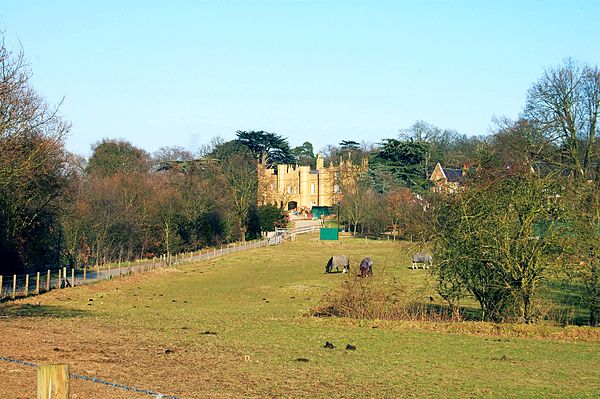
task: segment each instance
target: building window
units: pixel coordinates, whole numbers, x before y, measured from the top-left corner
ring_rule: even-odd
[[[311,193],[313,196],[316,192],[316,190],[315,183],[311,183]]]

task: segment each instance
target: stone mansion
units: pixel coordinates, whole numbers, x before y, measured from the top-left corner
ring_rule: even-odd
[[[323,158],[317,154],[316,163],[316,169],[312,170],[309,166],[288,165],[288,164],[277,165],[276,168],[268,167],[263,163],[258,164],[258,205],[273,204],[283,209],[290,210],[306,208],[310,210],[313,206],[326,207],[334,206],[341,197],[340,182],[345,181],[353,181],[359,173],[368,170],[368,161],[366,157],[357,165],[353,164],[351,154],[349,152],[347,158],[341,157],[337,166],[330,162],[329,166],[325,167]]]

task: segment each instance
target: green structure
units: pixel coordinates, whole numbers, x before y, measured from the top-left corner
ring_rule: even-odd
[[[321,219],[322,216],[328,216],[332,214],[332,209],[331,207],[319,206],[313,206],[311,210],[312,218],[315,219]]]
[[[320,231],[320,240],[338,240],[339,238],[338,229],[337,227],[335,228],[321,228]]]

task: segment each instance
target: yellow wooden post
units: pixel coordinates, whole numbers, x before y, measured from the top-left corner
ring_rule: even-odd
[[[60,290],[61,286],[61,270],[59,267],[58,272],[58,287]]]
[[[57,364],[55,365],[39,365],[37,371],[37,399],[69,399],[69,366],[66,364]]]
[[[86,282],[86,271],[87,269],[84,265],[83,274],[83,283],[85,286]]]
[[[49,268],[47,271],[46,289],[46,291],[48,291],[50,290],[51,276],[51,272]]]
[[[62,275],[64,282],[65,280],[65,288],[67,287],[67,283],[66,285],[67,279],[67,268],[65,267],[63,267],[63,277]]]
[[[25,296],[28,296],[29,290],[29,274],[26,274],[25,285]]]
[[[13,275],[13,279],[12,296],[11,294],[12,299],[14,299],[16,295],[16,274]]]
[[[0,299],[4,298],[3,297],[2,295],[3,291],[2,293],[3,283],[3,277],[4,276],[0,275]]]
[[[37,272],[36,277],[36,294],[38,294],[39,296],[40,290],[40,272]]]

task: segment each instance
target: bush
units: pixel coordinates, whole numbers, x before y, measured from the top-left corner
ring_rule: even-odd
[[[271,204],[266,205],[262,205],[258,207],[258,215],[260,230],[264,232],[270,231],[274,231],[276,227],[285,227],[288,222],[288,217],[287,213],[276,206]]]
[[[347,280],[343,281],[339,287],[326,293],[317,306],[310,311],[311,316],[320,317],[345,317],[357,319],[401,320],[438,321],[450,320],[452,316],[448,308],[425,303],[429,300],[418,292],[410,292],[395,281],[385,276],[377,276],[366,278],[355,276],[349,276]]]

